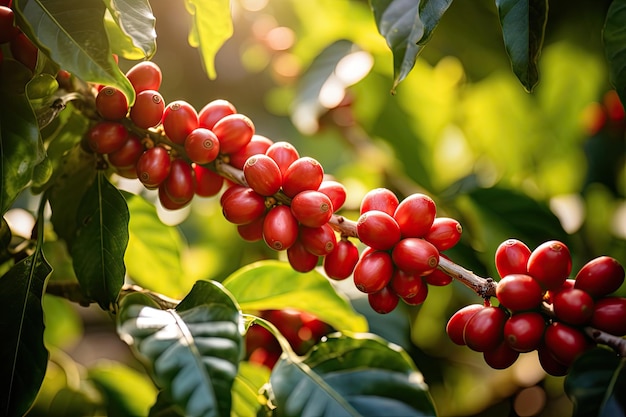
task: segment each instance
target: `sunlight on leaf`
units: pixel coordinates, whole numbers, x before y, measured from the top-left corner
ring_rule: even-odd
[[[118,48],[122,45],[130,45],[137,49],[144,56],[138,56],[129,49],[114,52],[122,52],[122,56],[128,59],[148,59],[152,57],[156,51],[156,39],[157,35],[155,29],[156,20],[152,12],[152,8],[147,0],[104,0],[109,12],[107,16],[106,22],[113,21],[116,25],[106,25],[107,33],[112,37],[111,41],[112,48]]]
[[[622,103],[626,103],[626,30],[624,30],[624,23],[626,20],[626,0],[614,0],[611,3],[607,12],[603,35],[605,54],[609,64],[610,78],[620,97]]]

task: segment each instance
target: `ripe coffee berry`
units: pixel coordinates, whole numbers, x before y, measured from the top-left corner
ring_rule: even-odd
[[[137,94],[145,90],[151,90],[158,91],[161,85],[162,79],[162,73],[159,67],[154,63],[150,61],[143,61],[132,67],[126,74],[126,75]]]
[[[446,332],[452,342],[458,345],[465,345],[465,342],[463,338],[463,332],[468,320],[476,313],[485,307],[481,304],[470,304],[455,312],[448,321],[446,327]]]
[[[26,66],[29,70],[34,71],[37,64],[39,51],[36,45],[32,43],[28,37],[23,33],[20,32],[10,40],[10,50],[14,59]]]
[[[416,193],[408,196],[400,202],[394,213],[394,217],[400,227],[403,237],[423,237],[430,229],[436,216],[436,207],[434,201],[428,196],[420,193]]]
[[[217,99],[208,103],[202,108],[198,114],[199,126],[209,129],[212,129],[217,122],[226,116],[237,113],[235,106],[227,100]]]
[[[445,286],[450,284],[454,280],[451,276],[439,269],[435,269],[430,273],[424,276],[424,278],[427,284],[435,286]],[[444,255],[439,255],[442,256]]]
[[[278,166],[273,159],[265,155],[260,154],[249,157],[244,165],[243,170],[244,176],[249,186],[259,194],[265,196],[271,196],[279,191],[282,183],[282,177]]]
[[[588,293],[579,289],[573,288],[561,291],[556,294],[553,299],[553,306],[554,312],[558,320],[574,325],[584,325],[590,321],[594,310],[594,300]]]
[[[526,244],[516,239],[508,239],[500,244],[496,250],[495,255],[495,264],[498,274],[502,277],[514,274],[526,274],[528,259],[530,257],[531,251]]]
[[[624,283],[625,272],[623,267],[616,259],[606,256],[601,256],[588,262],[580,269],[575,278],[575,288],[583,290],[595,298],[603,297],[617,290]]]
[[[143,183],[146,188],[151,189],[157,188],[167,177],[169,174],[171,165],[170,156],[167,150],[164,148],[158,146],[147,150],[141,155],[137,162],[137,178]]]
[[[247,145],[251,140],[255,132],[255,127],[253,123],[247,116],[236,113],[224,117],[215,123],[211,129],[216,135],[220,142],[221,152],[225,154],[235,153]]]
[[[534,309],[539,306],[542,301],[543,295],[543,291],[538,282],[528,275],[521,274],[508,275],[501,279],[496,288],[496,296],[501,305],[515,312]]]
[[[543,315],[537,312],[523,312],[511,316],[506,322],[504,326],[504,337],[508,345],[517,352],[529,352],[538,348],[541,344],[546,324]]]
[[[504,309],[498,307],[488,306],[475,313],[467,322],[464,328],[463,335],[463,339],[466,345],[471,349],[479,352],[483,352],[495,349],[504,339],[503,333],[504,325],[508,317]]]
[[[309,227],[317,227],[327,223],[331,219],[333,211],[332,202],[328,196],[318,191],[308,190],[299,193],[291,200],[291,211],[295,218],[302,224]],[[266,156],[267,159],[272,159]]]
[[[222,211],[225,218],[230,222],[236,224],[245,224],[251,222],[264,214],[266,209],[265,202],[265,198],[249,188],[244,188],[243,190],[239,190],[229,195],[222,203]]]
[[[384,287],[384,288],[377,292],[368,294],[368,302],[373,310],[380,314],[385,314],[389,313],[394,310],[397,306],[399,302],[399,297],[392,291],[388,287]]]
[[[619,337],[626,336],[626,298],[618,297],[605,297],[596,301],[592,318],[590,323],[592,327],[596,328]]]
[[[559,288],[568,277],[572,267],[572,263],[569,250],[566,245],[558,241],[548,241],[537,247],[531,254],[528,260],[527,268],[528,274],[534,278],[541,284],[543,288],[549,290]]]
[[[540,364],[544,371],[550,375],[555,376],[563,376],[567,374],[569,367],[561,363],[554,357],[550,351],[545,345],[545,342],[538,350],[538,356]]]
[[[207,168],[197,164],[193,166],[196,180],[196,187],[195,194],[201,197],[209,197],[217,195],[223,186],[224,178],[218,174]]]
[[[198,127],[198,116],[196,110],[190,104],[183,100],[178,100],[168,104],[164,110],[161,122],[165,133],[171,141],[177,144],[183,144],[188,135],[195,129]]]
[[[133,168],[135,171],[135,166],[139,158],[144,151],[143,146],[139,137],[132,133],[129,133],[127,138],[123,145],[118,149],[108,154],[107,158],[110,164],[119,168]]]
[[[428,285],[423,285],[415,296],[401,298],[404,303],[411,306],[415,306],[420,305],[424,302],[427,297],[428,293]]]
[[[272,208],[265,216],[263,227],[263,237],[267,245],[271,248],[278,251],[287,249],[293,245],[298,237],[298,223],[288,206],[280,205]]]
[[[185,204],[191,201],[195,192],[195,181],[194,172],[192,168],[187,162],[180,158],[172,160],[169,174],[162,184],[162,186],[170,199],[175,203],[180,204]]]
[[[331,180],[323,180],[318,189],[321,192],[325,194],[330,198],[334,212],[338,211],[343,205],[346,201],[347,193],[345,186],[337,181]]]
[[[215,160],[220,152],[220,144],[216,135],[210,130],[203,128],[196,128],[187,136],[184,142],[184,147],[188,157],[197,164],[206,164]]]
[[[144,90],[137,94],[135,101],[130,111],[130,117],[134,124],[138,127],[145,129],[157,126],[161,122],[165,106],[163,98],[159,92],[155,90]]]
[[[509,367],[515,363],[519,356],[519,352],[512,349],[506,342],[503,342],[494,349],[482,353],[485,363],[494,369],[505,369]]]
[[[0,6],[0,44],[10,42],[14,38],[20,33],[19,29],[15,25],[15,18],[13,10],[9,7],[4,6]]]
[[[242,169],[245,163],[248,158],[258,154],[265,154],[266,150],[273,143],[271,139],[261,135],[255,134],[247,145],[238,151],[230,154],[230,165],[231,165],[238,169]]]
[[[95,103],[96,109],[102,118],[114,121],[119,120],[125,117],[128,111],[129,106],[127,98],[121,91],[114,87],[110,86],[105,86],[97,94]]]
[[[361,214],[357,222],[357,233],[361,241],[365,244],[377,250],[388,250],[394,247],[400,240],[401,235],[399,226],[393,217],[385,212],[377,210],[371,210]]]
[[[273,159],[278,165],[280,169],[282,175],[284,176],[286,171],[288,167],[300,157],[298,152],[294,146],[287,142],[283,141],[278,141],[273,144],[266,150],[265,154]]]
[[[303,191],[310,190],[317,190],[323,180],[324,173],[321,164],[313,158],[307,157],[302,157],[293,162],[287,169],[284,174],[282,187],[284,192],[287,196],[292,197]]]
[[[312,270],[316,267],[319,260],[318,256],[311,253],[299,239],[291,246],[287,250],[287,254],[288,260],[293,269],[297,271],[302,273],[307,272]]]
[[[182,203],[178,203],[172,200],[169,196],[166,191],[163,183],[158,187],[158,198],[160,203],[162,207],[168,210],[172,210],[172,211],[180,209],[187,205],[188,202]]]
[[[97,123],[88,131],[87,136],[89,147],[95,152],[102,154],[107,154],[119,150],[125,143],[128,137],[128,132],[122,124],[115,122],[105,122],[107,121]]]
[[[337,239],[334,230],[327,223],[319,227],[309,227],[300,225],[299,238],[306,249],[313,254],[319,256],[325,256],[333,251],[337,243]]]
[[[249,223],[241,225],[237,225],[237,231],[241,238],[249,242],[254,242],[259,241],[263,239],[263,227],[265,216],[262,216]]]
[[[357,247],[350,241],[346,238],[338,240],[334,250],[324,257],[323,263],[324,269],[328,277],[337,280],[342,280],[348,278],[352,273],[359,258],[359,253]]]
[[[360,209],[360,213],[361,215],[369,211],[376,210],[384,212],[391,216],[393,216],[396,209],[399,203],[397,196],[390,190],[385,188],[378,188],[370,190],[366,193],[361,202]]]
[[[593,346],[591,342],[581,331],[576,328],[560,322],[554,322],[546,328],[544,336],[544,342],[546,347],[555,359],[562,364],[569,367],[578,356]]]
[[[434,219],[430,229],[423,238],[431,243],[440,251],[445,251],[455,246],[460,240],[462,232],[462,227],[458,221],[454,219],[446,217],[439,217]]]
[[[437,267],[439,260],[439,252],[433,245],[425,240],[418,238],[407,238],[399,241],[394,247],[392,252],[393,262],[401,269],[410,273],[416,273],[422,275],[429,273]]]
[[[355,266],[353,277],[356,288],[360,291],[366,293],[372,293],[380,291],[389,283],[393,275],[394,270],[393,261],[387,252],[381,251],[373,251],[362,256]]]
[[[395,268],[389,285],[394,292],[401,298],[411,298],[417,295],[426,284],[420,275],[405,272],[401,269]]]

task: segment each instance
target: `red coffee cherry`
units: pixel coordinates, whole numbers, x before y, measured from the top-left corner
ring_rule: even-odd
[[[563,376],[567,374],[569,367],[557,361],[550,351],[545,345],[545,342],[538,350],[538,355],[539,361],[541,366],[547,374],[554,376]]]
[[[572,325],[584,325],[590,321],[594,311],[594,300],[588,293],[579,289],[574,288],[561,291],[554,295],[553,302],[554,313],[559,320]]]
[[[251,222],[264,214],[266,209],[265,202],[265,198],[249,188],[246,188],[237,192],[233,192],[230,196],[223,201],[222,210],[224,217],[230,222],[236,224],[245,224]]]
[[[350,241],[346,238],[338,240],[334,250],[326,255],[323,261],[323,267],[328,277],[337,280],[342,280],[347,278],[352,274],[356,264],[359,259],[359,253],[357,247]]]
[[[543,297],[543,291],[538,282],[529,275],[521,274],[508,275],[501,279],[496,288],[496,296],[500,304],[514,312],[534,309],[541,304]]]
[[[87,136],[89,147],[95,152],[102,154],[107,154],[118,150],[126,143],[128,136],[128,131],[121,123],[104,121],[96,124],[88,131]]]
[[[223,206],[225,201],[233,195],[233,194],[238,193],[244,190],[249,189],[249,187],[244,186],[232,183],[229,182],[227,187],[223,194],[220,197],[220,205]]]
[[[495,255],[495,265],[499,275],[503,277],[514,274],[526,274],[528,259],[530,257],[531,251],[526,244],[516,239],[508,239],[500,244],[496,250]]]
[[[408,273],[398,268],[395,268],[390,282],[388,286],[401,298],[411,298],[417,295],[426,284],[420,275]]]
[[[273,144],[266,150],[265,154],[273,159],[278,165],[280,169],[282,175],[284,176],[287,169],[294,162],[300,158],[299,154],[295,147],[288,142],[282,141],[278,141]]]
[[[544,301],[548,303],[548,304],[552,304],[554,299],[555,295],[564,290],[570,289],[574,288],[574,279],[567,279],[558,289],[546,291],[544,295]]]
[[[264,136],[255,134],[247,145],[238,151],[230,154],[230,165],[234,166],[235,168],[242,169],[247,159],[252,156],[259,154],[265,154],[266,151],[273,142],[272,140]]]
[[[323,169],[320,163],[314,159],[309,157],[302,157],[293,162],[287,169],[284,174],[282,187],[284,192],[287,196],[292,197],[303,191],[310,190],[317,190],[322,182],[324,174]]]
[[[298,239],[294,244],[287,249],[287,254],[288,260],[291,266],[295,271],[303,273],[311,271],[316,267],[319,260],[318,256],[313,254],[309,251],[307,249],[302,242]]]
[[[559,288],[568,277],[572,267],[572,263],[569,250],[566,245],[558,241],[548,241],[537,247],[531,254],[528,261],[527,268],[528,274],[534,278],[547,290]]]
[[[241,238],[246,241],[250,242],[254,242],[259,241],[263,239],[263,227],[265,216],[262,216],[249,223],[241,225],[237,225],[237,231]]]
[[[560,322],[554,322],[545,329],[544,340],[546,347],[555,359],[562,364],[568,367],[572,364],[575,359],[587,350],[591,348],[593,345],[586,335],[576,328]]]
[[[437,267],[439,260],[439,252],[432,244],[425,240],[418,238],[406,238],[399,241],[394,247],[392,252],[393,262],[401,269],[410,273],[416,273],[422,275],[429,273]]]
[[[416,306],[420,305],[424,302],[427,297],[428,293],[428,285],[423,285],[415,296],[411,297],[407,297],[401,298],[404,303],[411,306]]]
[[[436,216],[436,206],[433,200],[428,196],[420,193],[416,193],[408,196],[400,202],[393,216],[400,227],[403,237],[423,237],[430,229]]]
[[[196,182],[196,187],[195,194],[201,197],[209,197],[217,195],[223,187],[224,178],[210,169],[197,164],[193,166],[195,174]]]
[[[130,108],[130,118],[136,126],[145,129],[157,126],[161,122],[165,106],[163,98],[159,92],[155,90],[144,90],[137,94],[134,105]]]
[[[10,50],[13,58],[28,68],[30,70],[34,72],[37,64],[39,51],[37,47],[25,34],[20,32],[10,40]]]
[[[383,289],[377,292],[368,294],[368,302],[371,308],[375,311],[380,314],[387,314],[394,310],[397,306],[399,301],[399,297],[392,291],[388,287],[384,287]]]
[[[132,168],[133,171],[136,171],[135,167],[139,157],[144,153],[144,149],[140,138],[133,133],[129,133],[125,142],[120,148],[108,154],[107,158],[110,164],[118,168]]]
[[[423,238],[431,243],[440,251],[445,251],[455,246],[460,240],[462,232],[462,226],[457,220],[446,217],[439,217],[434,219],[430,229]]]
[[[468,320],[485,307],[481,304],[470,304],[460,309],[451,316],[446,325],[446,332],[452,342],[458,345],[465,345],[465,342],[463,338],[463,332]]]
[[[624,268],[616,259],[606,256],[600,256],[588,262],[580,269],[575,278],[575,288],[583,290],[595,298],[603,297],[615,291],[623,284],[625,276]]]
[[[483,356],[485,363],[494,369],[505,369],[509,367],[515,363],[519,356],[519,352],[512,349],[506,342],[502,342],[495,349],[483,352]]]
[[[396,221],[392,216],[385,212],[377,210],[370,210],[360,215],[356,226],[359,239],[365,244],[377,250],[388,250],[394,247],[394,245],[400,241],[401,235],[400,229]]]
[[[327,195],[330,199],[333,207],[333,211],[336,212],[342,207],[346,200],[347,195],[347,191],[344,185],[336,181],[332,180],[323,180],[318,189],[321,192]]]
[[[278,166],[272,158],[262,154],[250,156],[244,165],[243,170],[244,176],[249,186],[258,193],[265,196],[271,196],[279,191],[282,183],[282,177]]]
[[[127,98],[121,90],[111,86],[105,86],[97,94],[95,103],[96,109],[102,118],[113,121],[121,120],[127,115],[129,106]]]
[[[177,144],[183,144],[190,133],[198,127],[198,116],[196,110],[187,102],[183,100],[178,100],[170,103],[165,107],[162,118],[162,124],[165,133],[171,141]]]
[[[171,163],[170,172],[168,176],[161,185],[164,189],[168,196],[174,203],[181,204],[185,204],[191,201],[195,192],[195,182],[194,171],[189,163],[180,158],[176,158]]]
[[[266,215],[263,225],[263,237],[267,245],[271,248],[278,251],[287,249],[294,244],[298,237],[298,223],[288,206],[280,205],[272,208]]]
[[[463,338],[466,345],[471,349],[480,352],[490,351],[498,347],[504,339],[503,333],[504,325],[508,317],[504,309],[498,307],[488,306],[475,313],[467,322],[463,332]]]
[[[17,36],[21,32],[15,25],[15,18],[13,10],[9,7],[4,6],[0,6],[0,44],[3,44],[9,42]]]
[[[224,155],[236,152],[240,150],[250,142],[255,132],[255,127],[253,123],[247,116],[240,114],[231,114],[220,119],[211,129],[216,135],[220,142],[221,151]]]
[[[170,156],[167,150],[161,147],[156,147],[149,149],[142,154],[137,162],[137,176],[147,189],[155,189],[166,179],[169,174],[171,165]]]
[[[454,280],[451,276],[439,269],[435,269],[430,273],[423,276],[423,277],[427,284],[435,286],[445,286],[450,284]],[[440,256],[444,256],[441,253]]]
[[[391,279],[394,271],[393,262],[389,254],[383,251],[374,251],[362,256],[356,264],[353,275],[355,285],[358,290],[365,293],[372,293],[380,291],[387,286]]]
[[[508,345],[517,352],[529,352],[538,348],[541,344],[546,324],[545,319],[542,314],[535,312],[524,312],[515,314],[508,319],[504,326],[504,337]]]
[[[228,101],[223,99],[217,99],[208,103],[202,108],[198,114],[199,126],[208,129],[212,129],[217,122],[228,115],[236,114],[237,111],[234,105]]]
[[[626,298],[618,297],[606,297],[597,300],[595,304],[594,311],[590,322],[591,326],[598,329],[614,335],[621,337],[626,335]]]
[[[184,147],[188,157],[197,164],[206,164],[215,160],[219,154],[220,150],[220,144],[216,135],[210,130],[203,128],[197,128],[189,133],[184,142]]]
[[[295,218],[302,224],[309,227],[317,227],[327,223],[331,219],[333,212],[332,202],[328,196],[318,191],[308,190],[299,193],[291,200],[291,211]],[[272,159],[266,156],[265,157],[271,160]]]
[[[150,61],[142,61],[131,68],[126,74],[127,77],[137,94],[146,90],[151,90],[158,91],[161,85],[162,79],[162,73],[159,67],[154,63]]]
[[[393,216],[399,203],[397,196],[390,190],[385,188],[378,188],[370,190],[366,193],[361,202],[360,209],[360,215],[372,210],[375,210],[384,212],[391,216]]]
[[[158,188],[158,198],[160,203],[162,207],[168,210],[174,211],[182,208],[190,202],[180,203],[174,202],[169,196],[166,191],[163,182]]]
[[[309,227],[301,225],[300,227],[299,238],[307,250],[317,256],[325,256],[333,251],[337,243],[336,234],[330,225],[326,224],[319,227]]]

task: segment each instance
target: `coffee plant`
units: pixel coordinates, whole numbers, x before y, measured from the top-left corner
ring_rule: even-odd
[[[570,62],[565,75],[562,56],[577,55],[556,42],[549,26],[548,0],[479,2],[456,6],[450,1],[186,1],[178,7],[140,0],[2,0],[0,7],[0,70],[1,206],[0,287],[1,318],[0,415],[301,416],[540,415],[626,415],[626,320],[624,208],[626,63],[626,2],[617,0],[587,7],[603,57],[597,67]],[[434,32],[451,33],[482,13],[497,23],[507,68],[518,80],[512,90],[495,75],[464,74],[460,61],[437,54],[451,47]],[[81,323],[103,312],[125,354],[89,365],[73,359]],[[555,196],[575,186],[563,184],[572,159],[577,163],[579,199],[589,210],[577,226],[569,226]],[[233,34],[252,80],[242,88],[235,68],[220,70],[220,53],[232,50],[227,41]],[[214,90],[193,92],[195,80],[183,59],[173,58],[190,46]],[[267,62],[273,62],[273,116],[258,113],[256,91],[267,90]],[[541,70],[560,89],[553,98],[538,91],[541,53],[552,65]],[[569,155],[563,137],[589,137],[582,159]],[[186,43],[171,45],[181,26],[167,27],[183,17],[190,26]],[[91,345],[92,355],[108,359],[110,343]],[[516,119],[525,130],[515,137],[501,137]],[[157,60],[157,21],[159,37],[170,59]],[[540,150],[524,156],[523,141],[539,143]],[[298,19],[299,29],[279,25],[279,19]],[[189,83],[193,98],[171,93]],[[547,398],[557,387],[565,394],[552,405]],[[556,6],[555,16],[581,22]],[[495,92],[509,96],[489,107]],[[575,120],[565,126],[551,125],[557,118]],[[470,168],[467,154],[479,154]],[[485,144],[470,144],[473,134]]]

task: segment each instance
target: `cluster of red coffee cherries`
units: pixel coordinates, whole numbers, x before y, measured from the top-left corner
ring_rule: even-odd
[[[581,354],[596,344],[584,328],[596,329],[618,337],[626,336],[626,298],[611,296],[624,282],[625,270],[614,257],[602,256],[589,261],[579,270],[574,279],[569,278],[572,267],[571,255],[566,245],[558,241],[547,241],[531,251],[521,240],[509,239],[499,246],[495,255],[495,265],[501,278],[496,287],[497,305],[492,305],[488,298],[483,304],[473,304],[460,309],[450,318],[446,330],[453,343],[466,346],[475,351],[482,352],[486,363],[496,369],[504,369],[512,365],[521,353],[537,350],[541,365],[547,373],[557,376],[565,375],[573,361]]]
[[[32,71],[36,66],[38,55],[38,49],[15,24],[15,17],[14,12],[11,7],[13,0],[0,0],[0,44],[9,44],[9,49],[13,58],[24,65]],[[4,58],[0,49],[0,64]]]

